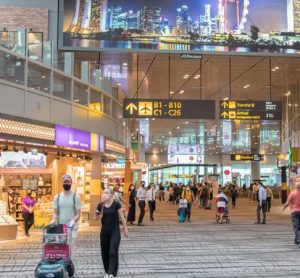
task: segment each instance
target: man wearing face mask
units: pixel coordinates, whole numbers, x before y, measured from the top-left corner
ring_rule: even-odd
[[[22,198],[22,215],[24,220],[24,224],[25,236],[29,237],[29,231],[32,226],[34,223],[34,207],[36,202],[32,196],[32,192],[31,190],[27,190],[26,194],[27,195]]]
[[[72,178],[68,175],[64,175],[62,178],[63,188],[63,192],[58,194],[54,198],[53,203],[53,207],[54,211],[53,216],[51,223],[66,224],[71,227],[76,231],[78,227],[77,223],[80,219],[82,204],[79,195],[71,191],[72,182]]]
[[[290,193],[288,197],[287,202],[284,204],[283,209],[284,211],[289,205],[291,209],[291,213],[292,223],[295,235],[294,243],[296,244],[299,249],[300,247],[300,180],[299,177],[296,181],[295,187],[296,191]]]

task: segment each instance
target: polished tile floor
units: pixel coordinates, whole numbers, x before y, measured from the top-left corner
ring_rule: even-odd
[[[215,210],[202,210],[195,206],[192,210],[192,223],[178,224],[176,214],[176,206],[159,202],[154,222],[148,222],[149,215],[146,215],[145,227],[130,227],[130,237],[122,240],[120,251],[120,267],[118,277],[139,277],[143,278],[166,277],[300,277],[300,250],[293,245],[293,236],[289,213],[282,213],[279,201],[276,201],[267,218],[267,225],[254,225],[256,209],[256,204],[246,199],[240,199],[237,208],[231,210],[231,224],[217,225],[215,219]],[[34,277],[33,272],[41,256],[41,237],[39,231],[33,231],[32,236],[29,240],[20,235],[17,241],[0,243],[0,277]],[[76,277],[103,277],[103,270],[101,260],[99,244],[99,227],[82,227],[77,242],[77,247],[74,253],[74,262],[76,269]]]

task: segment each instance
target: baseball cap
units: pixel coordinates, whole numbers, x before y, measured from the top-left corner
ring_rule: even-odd
[[[62,181],[64,183],[72,183],[72,179],[70,175],[65,174],[64,176],[63,174]]]

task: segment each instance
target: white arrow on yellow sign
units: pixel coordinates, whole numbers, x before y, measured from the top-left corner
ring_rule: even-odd
[[[137,106],[133,103],[131,103],[126,106],[126,111],[130,110],[129,111],[130,115],[134,115],[133,114],[136,109],[137,112]]]

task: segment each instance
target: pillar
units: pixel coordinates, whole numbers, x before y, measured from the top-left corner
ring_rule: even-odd
[[[251,147],[251,154],[259,154],[260,150],[260,136],[259,138],[260,132],[260,126],[258,123],[257,125],[253,125],[251,128],[250,133],[251,139],[250,137]],[[260,162],[258,161],[251,161],[251,175],[252,181],[256,180],[260,180]]]
[[[92,170],[91,174],[90,193],[90,226],[98,226],[99,222],[94,220],[94,213],[96,209],[96,208],[100,201],[103,188],[101,186],[101,174],[103,173],[103,169],[104,165],[103,166],[101,154],[97,153],[93,153],[92,156]]]
[[[283,205],[287,200],[287,173],[286,175],[287,168],[288,167],[285,166],[281,167],[281,199]]]
[[[130,160],[126,160],[125,167],[124,184],[124,192],[127,193],[129,189],[130,184],[133,182],[133,178],[132,161]]]

